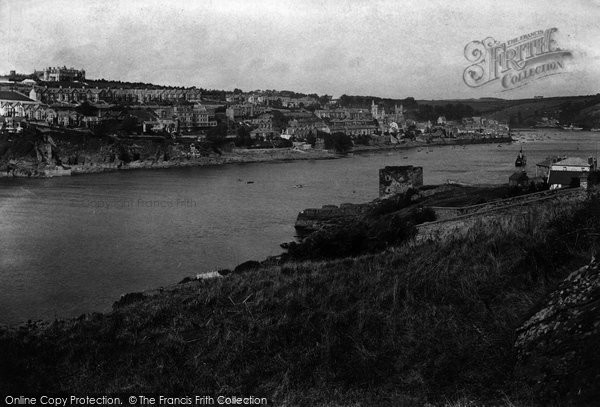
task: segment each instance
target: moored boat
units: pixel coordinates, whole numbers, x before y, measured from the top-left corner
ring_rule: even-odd
[[[580,131],[584,129],[581,127],[576,127],[571,124],[570,126],[562,126],[562,129],[565,130],[576,131]]]
[[[523,153],[522,146],[515,162],[515,167],[522,167],[526,166],[526,157]]]

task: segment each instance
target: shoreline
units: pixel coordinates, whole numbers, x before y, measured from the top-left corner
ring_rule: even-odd
[[[327,150],[297,151],[290,149],[234,149],[233,151],[224,153],[220,156],[193,157],[166,161],[134,161],[127,164],[119,163],[93,163],[86,165],[58,166],[37,168],[30,166],[21,166],[13,163],[14,168],[9,171],[0,171],[0,178],[49,178],[61,176],[76,176],[107,173],[121,171],[145,170],[196,167],[209,167],[230,164],[235,164],[269,162],[281,162],[305,160],[311,160],[334,159],[342,157],[338,154]]]
[[[72,175],[76,176],[99,173],[136,170],[146,170],[180,168],[197,167],[210,167],[231,164],[240,164],[270,162],[281,162],[307,160],[315,160],[332,159],[341,158],[338,154],[330,152],[326,150],[317,150],[305,152],[301,152],[288,149],[258,149],[254,150],[246,149],[235,149],[231,152],[227,152],[220,156],[198,157],[168,161],[135,161],[131,163],[123,165],[117,165],[111,164],[107,165],[77,166],[72,167]]]
[[[120,171],[166,169],[175,168],[219,166],[229,164],[257,163],[270,162],[284,162],[306,160],[319,160],[344,158],[350,154],[371,153],[391,151],[402,151],[417,148],[452,145],[510,143],[515,141],[510,137],[482,139],[445,139],[429,142],[410,141],[396,144],[384,145],[358,146],[345,153],[338,153],[331,150],[296,150],[288,148],[282,149],[234,149],[219,156],[195,157],[162,161],[134,161],[127,164],[119,163],[93,163],[86,165],[39,167],[15,164],[11,164],[13,168],[0,172],[0,178],[49,178],[61,176],[76,176]]]
[[[465,139],[447,138],[430,142],[431,143],[415,141],[410,141],[402,143],[387,145],[362,146],[353,149],[348,153],[354,153],[373,152],[395,150],[403,151],[417,148],[447,146],[464,145],[506,143],[511,143],[515,141],[510,135],[506,137],[502,137],[479,139]]]

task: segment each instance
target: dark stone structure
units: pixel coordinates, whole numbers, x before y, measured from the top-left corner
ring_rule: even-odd
[[[514,173],[509,177],[509,185],[512,187],[527,187],[529,184],[529,178],[526,173],[525,171],[518,171]]]
[[[298,233],[305,235],[325,227],[343,223],[360,216],[366,214],[372,205],[368,203],[366,204],[343,204],[339,206],[331,205],[324,205],[321,209],[315,208],[306,209],[300,212],[295,223],[295,227]]]
[[[423,167],[405,166],[387,166],[384,168],[379,170],[379,198],[385,198],[392,195],[406,192],[409,188],[417,188],[423,185]]]

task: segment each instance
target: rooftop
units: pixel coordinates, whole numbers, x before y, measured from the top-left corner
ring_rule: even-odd
[[[584,159],[577,157],[570,157],[556,162],[552,165],[569,166],[585,166],[589,167],[590,165],[586,159]]]
[[[544,167],[548,167],[548,168],[553,164],[559,161],[566,159],[566,156],[561,157],[557,156],[552,156],[548,157],[543,161],[536,164],[536,166]]]
[[[13,91],[0,90],[0,100],[5,101],[27,102],[34,103],[38,103],[21,93]]]

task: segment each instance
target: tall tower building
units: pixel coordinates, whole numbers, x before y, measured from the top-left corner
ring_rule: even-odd
[[[377,119],[378,117],[378,107],[374,102],[372,99],[371,111],[373,119]]]

